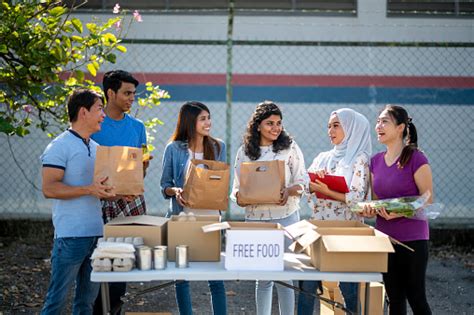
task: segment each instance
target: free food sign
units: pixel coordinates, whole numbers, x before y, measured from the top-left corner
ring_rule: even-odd
[[[274,229],[258,230],[242,230],[227,230],[225,266],[226,270],[271,270],[275,271],[284,269],[284,234],[283,230]]]

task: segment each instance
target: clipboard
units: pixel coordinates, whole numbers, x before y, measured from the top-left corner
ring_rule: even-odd
[[[340,193],[348,193],[349,191],[347,184],[344,177],[342,176],[329,175],[325,175],[324,178],[319,177],[317,174],[313,173],[308,173],[311,181],[315,183],[316,179],[324,183],[328,186],[328,188],[334,191],[336,191]],[[334,199],[330,197],[319,192],[316,192],[316,194],[317,198],[322,199],[329,199],[334,200]]]

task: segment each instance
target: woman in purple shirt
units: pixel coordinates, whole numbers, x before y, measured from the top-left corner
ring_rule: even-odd
[[[377,134],[378,141],[386,146],[386,151],[378,153],[372,157],[370,167],[373,199],[381,199],[420,195],[428,191],[433,195],[432,174],[427,158],[417,147],[417,134],[416,129],[406,110],[399,106],[387,105],[378,117],[375,129]],[[414,253],[399,245],[395,245],[395,252],[389,255],[388,270],[383,277],[389,301],[389,311],[390,315],[407,314],[407,308],[406,301],[408,300],[414,314],[431,314],[425,291],[425,279],[428,257],[429,226],[427,220],[411,219],[392,213],[387,213],[384,208],[377,212],[367,206],[362,215],[368,217],[376,216],[376,228],[381,231],[400,241],[414,250]],[[432,203],[432,197],[428,202]]]

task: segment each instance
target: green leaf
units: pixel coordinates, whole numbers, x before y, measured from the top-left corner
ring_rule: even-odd
[[[108,54],[105,57],[106,60],[112,63],[116,63],[116,55],[112,53]]]
[[[96,70],[95,66],[91,63],[89,63],[88,65],[87,63],[87,68],[90,74],[95,77],[97,73]]]
[[[75,76],[79,82],[82,82],[84,79],[84,72],[80,70],[76,70],[75,72]]]
[[[118,50],[123,53],[126,53],[127,51],[126,47],[121,45],[119,45],[115,48]]]
[[[23,137],[27,135],[28,133],[29,135],[29,130],[23,127],[17,127],[15,131],[16,135],[17,135],[21,137]]]
[[[4,119],[5,118],[0,117],[0,132],[8,134],[10,134],[15,131],[15,128],[8,122]]]
[[[115,35],[111,33],[107,33],[102,36],[104,43],[109,44],[113,44],[117,42],[117,39]]]
[[[71,39],[74,41],[78,42],[82,42],[83,40],[83,38],[79,36],[75,35],[71,36]]]
[[[83,31],[83,27],[82,23],[79,19],[75,18],[74,17],[71,21],[74,27],[78,33],[82,33]]]
[[[54,9],[49,10],[49,12],[52,16],[57,17],[63,15],[66,11],[66,9],[65,8],[61,6],[57,6],[57,7],[52,8]]]
[[[77,84],[77,79],[74,77],[69,77],[65,82],[66,86],[73,86]]]
[[[8,51],[7,46],[4,44],[0,44],[0,53],[6,54]]]
[[[97,25],[94,23],[88,23],[87,22],[86,27],[91,33],[96,33],[97,29]]]

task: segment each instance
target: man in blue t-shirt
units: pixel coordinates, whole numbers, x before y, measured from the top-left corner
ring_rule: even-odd
[[[107,102],[105,110],[106,115],[100,131],[91,136],[99,145],[108,146],[125,146],[141,148],[147,145],[147,141],[145,127],[141,121],[133,117],[128,114],[135,99],[136,88],[139,83],[130,73],[120,70],[115,70],[104,73],[103,82],[103,89]],[[104,200],[102,203],[102,211],[105,223],[117,217],[122,216],[140,215],[146,213],[146,206],[144,197],[142,195],[131,199]],[[112,309],[116,308],[120,303],[120,296],[126,292],[126,283],[110,283],[110,300]],[[101,296],[99,293],[94,309],[94,314],[101,314]],[[143,167],[145,172],[149,164],[149,161],[145,161]]]
[[[114,196],[110,191],[111,187],[104,184],[105,177],[94,182],[94,167],[97,143],[90,139],[91,134],[98,131],[105,116],[103,110],[103,97],[92,90],[78,89],[69,97],[67,107],[71,127],[57,137],[49,144],[40,158],[42,163],[42,190],[45,197],[55,199],[53,203],[52,216],[54,228],[54,242],[51,260],[51,277],[45,302],[41,314],[62,314],[67,300],[67,295],[71,286],[75,281],[76,287],[73,306],[73,314],[88,314],[92,312],[93,304],[99,289],[99,283],[91,283],[90,278],[91,269],[90,257],[96,245],[97,238],[102,236],[103,228],[100,199],[109,198]]]

